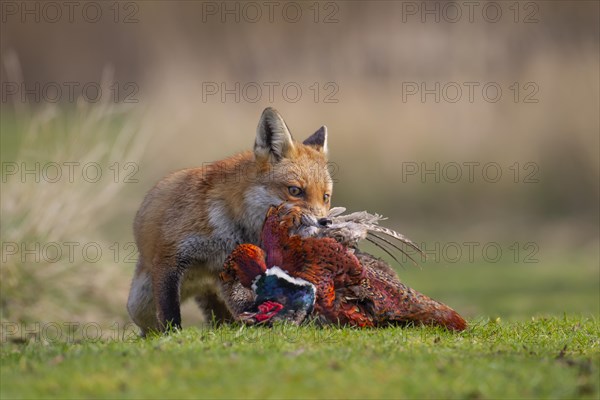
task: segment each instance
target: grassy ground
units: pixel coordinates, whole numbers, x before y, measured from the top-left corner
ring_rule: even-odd
[[[505,254],[499,262],[486,262],[478,252],[472,260],[464,255],[456,263],[434,252],[420,269],[409,265],[398,271],[401,279],[410,286],[449,305],[471,320],[471,329],[458,335],[430,328],[363,330],[281,326],[273,329],[230,327],[200,328],[197,307],[188,303],[184,315],[184,331],[171,336],[138,340],[132,326],[123,325],[128,319],[124,307],[134,264],[113,254],[110,245],[118,241],[123,252],[131,238],[123,238],[142,195],[126,196],[127,190],[142,190],[111,181],[90,188],[80,181],[75,187],[65,180],[51,186],[13,179],[3,186],[2,241],[29,244],[34,243],[101,242],[105,257],[96,263],[76,261],[36,262],[16,254],[0,267],[2,288],[0,298],[0,398],[404,398],[516,398],[598,398],[600,361],[599,279],[597,241],[583,251],[567,245],[557,249],[541,240],[533,261],[511,251],[511,241],[499,242]],[[57,149],[45,156],[49,160],[110,160],[102,166],[107,171],[113,160],[137,160],[136,151],[114,157],[100,130],[93,138],[80,142],[81,148]],[[108,222],[118,218],[108,211],[117,209],[124,215],[107,235],[98,221],[100,213]],[[3,160],[15,160],[6,149],[32,146],[9,141],[7,147],[3,136]],[[78,321],[76,338],[69,337],[69,321]],[[49,204],[59,204],[71,213],[56,213]],[[451,239],[459,243],[474,239],[468,235]],[[32,141],[36,142],[40,132],[33,130]],[[88,150],[89,143],[97,143],[94,151]],[[131,210],[127,208],[127,200],[134,203]],[[420,240],[435,241],[430,235]],[[31,339],[27,331],[36,333]]]
[[[0,398],[402,398],[539,398],[599,398],[600,313],[597,218],[597,185],[579,185],[578,176],[590,176],[589,182],[597,182],[594,162],[584,169],[572,162],[586,157],[557,157],[554,169],[541,164],[545,176],[540,185],[519,186],[476,184],[466,190],[443,183],[400,185],[400,165],[363,158],[363,128],[343,129],[348,123],[336,126],[343,135],[331,137],[341,169],[335,203],[354,210],[366,209],[392,216],[389,225],[432,248],[452,231],[451,242],[480,242],[473,260],[466,256],[466,247],[456,263],[436,252],[419,268],[398,269],[401,279],[412,287],[451,306],[469,319],[472,327],[459,335],[429,328],[387,329],[365,331],[288,327],[243,329],[238,325],[201,329],[196,306],[187,303],[183,333],[140,340],[128,322],[125,305],[135,258],[130,259],[131,221],[144,193],[165,171],[223,157],[235,149],[224,149],[227,140],[214,144],[214,154],[202,153],[207,136],[190,129],[195,141],[180,140],[190,152],[163,158],[161,143],[152,145],[162,153],[142,159],[140,149],[151,135],[129,147],[118,144],[132,135],[130,124],[114,126],[121,113],[93,108],[62,118],[42,115],[26,130],[2,117],[2,162],[23,161],[30,169],[35,162],[98,162],[105,173],[103,180],[91,186],[79,174],[74,184],[65,179],[51,185],[17,175],[3,176],[1,241],[25,245],[57,243],[99,243],[105,254],[96,264],[81,259],[81,251],[73,261],[64,254],[60,262],[35,261],[21,253],[8,255],[0,267]],[[113,162],[140,164],[139,184],[113,178]],[[489,241],[498,242],[505,256],[497,262],[486,262],[480,250]],[[252,110],[252,123],[215,130],[231,132],[229,142],[241,147],[241,131],[254,124],[257,110]],[[556,203],[534,224],[527,217],[542,204]],[[390,137],[376,141],[393,153],[404,147]],[[413,225],[403,223],[411,204],[417,205]],[[75,340],[69,337],[67,321],[79,321]],[[461,155],[457,160],[486,160],[486,154]],[[515,159],[500,159],[496,146],[490,158],[511,166]],[[420,160],[424,155],[407,146],[408,160]],[[523,245],[532,242],[538,248],[532,261]],[[399,155],[382,152],[380,160],[404,160]],[[487,225],[481,237],[477,229],[462,230],[474,224]],[[338,147],[344,142],[361,144],[354,154],[351,147]],[[439,139],[457,137],[446,133],[433,137],[437,149]],[[460,203],[479,211],[472,213],[451,205]],[[455,219],[438,223],[438,216],[455,215]],[[368,127],[368,131],[386,131],[388,126]],[[512,251],[515,240],[521,244],[518,256]],[[160,136],[174,140],[166,133],[185,129],[171,128]],[[551,121],[537,128],[539,138]],[[154,125],[161,119],[155,116],[145,124]],[[522,132],[518,130],[498,128],[498,132]],[[489,210],[509,210],[488,216]],[[373,180],[372,170],[383,173]],[[526,148],[538,149],[534,140]],[[598,148],[585,140],[585,148]],[[587,215],[587,202],[595,206]],[[27,330],[38,333],[29,340]],[[381,121],[375,114],[367,121]],[[553,188],[548,197],[545,183]],[[449,151],[448,160],[459,156]],[[561,175],[552,171],[572,171]],[[416,131],[441,131],[423,128]]]
[[[167,337],[154,337],[144,340],[131,337],[120,340],[60,342],[50,345],[34,341],[23,343],[8,340],[0,349],[2,360],[2,398],[217,398],[485,398],[598,398],[599,388],[600,320],[580,317],[532,318],[529,322],[509,323],[499,320],[475,320],[466,332],[455,334],[432,328],[395,328],[361,331],[349,329],[279,326],[270,329],[227,326],[214,329],[190,328]]]

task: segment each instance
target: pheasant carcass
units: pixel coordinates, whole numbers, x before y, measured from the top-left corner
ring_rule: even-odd
[[[255,309],[241,315],[241,319],[253,322],[267,321],[282,318],[300,322],[311,313],[324,322],[361,327],[373,327],[397,324],[417,323],[443,326],[451,330],[464,330],[467,323],[452,309],[402,284],[393,269],[383,261],[357,249],[358,242],[374,232],[398,239],[410,246],[417,247],[401,235],[381,227],[377,223],[381,217],[366,213],[358,213],[340,216],[338,209],[334,211],[327,220],[318,220],[307,214],[303,214],[300,208],[285,204],[269,209],[263,228],[261,248],[247,244],[240,245],[227,259],[221,277],[225,281],[238,278],[245,287],[254,289],[258,296]],[[273,284],[268,290],[277,291],[277,295],[263,289],[259,295],[257,283],[263,281],[274,267],[288,277],[285,291]],[[290,308],[286,293],[295,298],[295,291],[308,288],[311,284],[317,292],[313,304],[298,302]],[[274,304],[281,304],[285,312],[281,315]],[[389,240],[384,238],[385,243],[392,244]]]

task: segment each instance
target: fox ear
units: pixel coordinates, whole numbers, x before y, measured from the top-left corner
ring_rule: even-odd
[[[304,145],[308,145],[316,147],[317,149],[326,154],[328,150],[327,145],[327,130],[326,126],[323,126],[320,128],[303,142]]]
[[[293,139],[285,122],[281,116],[274,108],[268,107],[262,113],[257,129],[257,133],[254,148],[254,152],[257,158],[267,158],[272,155],[276,162],[288,156],[294,148]]]

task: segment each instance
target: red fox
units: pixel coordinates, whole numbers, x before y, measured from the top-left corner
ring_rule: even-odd
[[[131,318],[141,329],[142,336],[150,330],[161,331],[181,328],[180,303],[193,295],[201,307],[220,322],[239,315],[253,303],[253,293],[237,282],[220,283],[218,276],[226,257],[241,243],[259,244],[262,224],[269,207],[284,202],[293,203],[317,217],[326,217],[330,206],[332,182],[327,163],[327,130],[324,125],[302,143],[294,141],[286,124],[276,109],[268,108],[263,111],[258,126],[253,151],[244,152],[201,168],[184,169],[170,174],[157,183],[146,195],[134,220],[134,236],[139,252],[139,256],[129,295],[127,306]]]

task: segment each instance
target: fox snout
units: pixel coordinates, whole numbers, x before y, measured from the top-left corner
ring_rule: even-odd
[[[293,227],[297,228],[301,226],[308,227],[327,226],[333,222],[327,217],[316,215],[313,209],[303,207],[293,202],[284,202],[278,205],[272,205],[269,209],[267,213],[266,219],[278,220],[289,227]]]
[[[287,204],[289,204],[290,209],[294,210],[299,214],[314,221],[316,225],[319,224],[325,226],[331,223],[331,221],[328,217],[329,213],[329,208],[319,206],[315,207],[304,203],[292,202],[288,201]]]
[[[310,216],[318,220],[323,219],[327,217],[329,212],[329,208],[321,204],[314,205],[304,201],[296,202],[292,201],[291,203],[300,210],[300,212],[304,215]]]

